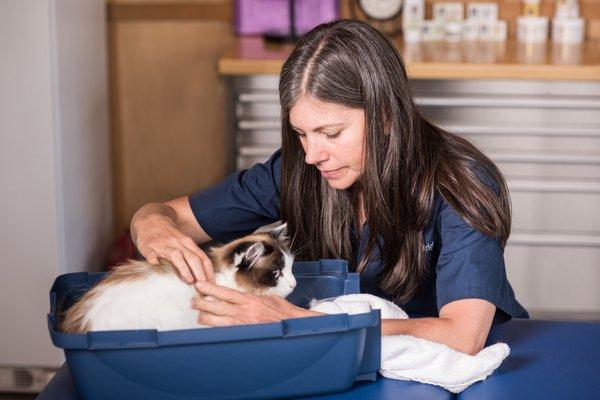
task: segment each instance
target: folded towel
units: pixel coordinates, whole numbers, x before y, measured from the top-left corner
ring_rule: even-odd
[[[404,380],[411,380],[443,387],[453,393],[459,393],[475,382],[486,379],[502,362],[508,355],[510,351],[509,346],[504,343],[499,343],[486,347],[474,356],[459,352],[443,344],[407,335],[382,336],[381,368],[379,371],[381,375],[388,378]],[[309,306],[313,310],[329,314],[345,313],[350,314],[366,313],[374,309],[380,309],[382,319],[408,319],[407,314],[393,302],[368,294],[352,294],[336,298],[317,301],[313,300]]]

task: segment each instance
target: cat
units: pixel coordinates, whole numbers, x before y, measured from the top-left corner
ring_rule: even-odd
[[[66,312],[60,328],[63,332],[80,334],[92,331],[150,329],[161,331],[168,330],[203,328],[197,321],[199,311],[191,308],[192,298],[199,295],[194,286],[185,282],[173,266],[168,261],[155,266],[144,261],[130,260],[109,273]],[[292,292],[297,283],[292,273],[293,256],[289,249],[288,239],[285,234],[286,223],[266,232],[254,233],[220,246],[212,247],[208,252],[213,264],[216,284],[248,293],[275,295],[285,297]]]

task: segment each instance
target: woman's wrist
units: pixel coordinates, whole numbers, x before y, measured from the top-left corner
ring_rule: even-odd
[[[165,225],[172,227],[176,227],[176,215],[173,209],[170,207],[161,203],[151,203],[144,206],[137,211],[132,218],[130,226],[131,235],[134,242],[135,243],[139,232],[156,226]]]
[[[408,330],[410,326],[406,324],[406,321],[413,321],[411,320],[403,320],[381,319],[381,332],[382,336],[393,335],[408,334]]]

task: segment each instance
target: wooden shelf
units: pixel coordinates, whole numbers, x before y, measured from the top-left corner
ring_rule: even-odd
[[[434,42],[424,42],[408,45],[400,41],[396,43],[405,61],[409,77],[415,79],[536,79],[590,81],[600,81],[600,41],[588,42],[578,45],[559,45],[548,42],[543,44],[525,44],[510,40],[506,42],[464,42],[460,43]],[[219,59],[219,74],[226,75],[279,74],[284,61],[291,50],[292,45],[268,44],[260,37],[239,37],[233,46]]]

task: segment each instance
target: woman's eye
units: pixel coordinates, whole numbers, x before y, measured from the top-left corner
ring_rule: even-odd
[[[326,134],[324,135],[328,138],[326,139],[334,139],[338,137],[342,132],[341,131],[333,134]]]
[[[342,132],[341,130],[340,132],[334,133],[328,133],[322,132],[323,135],[328,139],[334,139],[338,137],[339,137]],[[306,135],[306,134],[301,132],[294,129],[293,128],[293,132],[301,139],[307,136]]]

